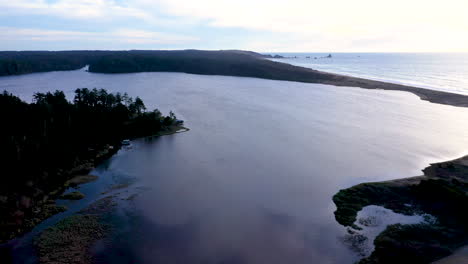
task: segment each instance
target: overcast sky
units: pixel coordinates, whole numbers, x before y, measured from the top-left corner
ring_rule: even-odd
[[[330,52],[468,52],[468,0],[281,0],[134,0],[0,0],[0,50],[54,50],[87,49],[244,49],[257,51]]]

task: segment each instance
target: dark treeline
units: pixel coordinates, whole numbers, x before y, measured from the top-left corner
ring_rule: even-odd
[[[14,75],[38,72],[74,70],[84,67],[98,57],[101,52],[89,51],[67,51],[59,52],[37,51],[22,51],[20,52],[0,52],[0,76]]]
[[[79,69],[89,64],[89,72],[104,73],[160,72],[181,72],[197,74],[218,75],[254,77],[281,80],[289,80],[309,82],[315,82],[331,78],[331,76],[312,70],[263,59],[265,56],[254,52],[233,50],[219,51],[186,50],[170,51],[156,51],[134,50],[130,51],[59,51],[55,52],[43,51],[0,52],[0,76],[49,71],[68,70]]]
[[[178,71],[185,70],[190,72],[196,67],[202,67],[199,71],[204,71],[202,66],[201,63],[222,62],[228,62],[232,60],[247,59],[251,59],[262,55],[253,52],[235,51],[200,51],[194,50],[172,51],[143,51],[133,50],[131,51],[0,51],[0,76],[24,74],[38,72],[73,70],[80,69],[87,65],[96,72],[108,73],[117,72],[162,71]]]
[[[2,126],[0,137],[1,180],[0,189],[0,228],[2,232],[7,232],[10,227],[21,225],[22,219],[26,219],[37,210],[36,204],[45,199],[51,199],[47,195],[61,186],[72,174],[81,173],[87,173],[87,169],[97,163],[99,158],[116,151],[122,139],[152,135],[171,126],[176,121],[172,111],[170,116],[162,116],[158,110],[147,111],[142,100],[138,97],[134,99],[125,94],[113,94],[103,90],[82,88],[76,90],[73,102],[69,102],[62,91],[35,94],[33,103],[29,104],[24,102],[14,95],[4,92],[0,94],[0,117]]]
[[[90,63],[89,71],[99,73],[120,73],[143,72],[180,72],[196,74],[250,77],[278,80],[284,80],[308,82],[321,82],[337,77],[331,75],[312,70],[291,65],[267,60],[264,55],[252,52],[231,50],[222,51],[181,50],[183,51],[138,51],[114,53],[105,54],[97,59]]]

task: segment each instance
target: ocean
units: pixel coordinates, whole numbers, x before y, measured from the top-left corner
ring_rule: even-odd
[[[290,64],[314,69],[322,71],[364,78],[425,88],[468,95],[468,53],[263,53],[273,55],[280,55],[287,58],[273,60]],[[328,54],[332,54],[332,58],[325,58]]]

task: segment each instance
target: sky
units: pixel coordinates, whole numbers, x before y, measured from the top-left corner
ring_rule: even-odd
[[[66,0],[0,0],[0,50],[86,50],[93,49],[117,50],[140,49],[240,49],[264,52],[468,52],[468,0],[281,0]]]

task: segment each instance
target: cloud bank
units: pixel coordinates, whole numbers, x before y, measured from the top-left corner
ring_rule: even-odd
[[[468,19],[465,14],[468,9],[468,0],[448,0],[444,1],[428,0],[397,0],[389,1],[359,0],[355,1],[339,0],[318,1],[308,0],[291,0],[287,1],[269,0],[199,0],[195,1],[165,0],[20,0],[12,1],[0,0],[0,20],[17,19],[23,21],[21,27],[9,24],[8,28],[0,37],[21,42],[29,35],[32,41],[69,41],[82,37],[94,40],[120,38],[122,43],[134,43],[136,48],[141,46],[159,48],[163,45],[174,45],[187,48],[194,47],[212,49],[231,48],[252,49],[260,51],[468,51]],[[92,26],[92,30],[81,30],[62,29],[63,22],[77,24],[81,23]],[[28,26],[28,17],[39,17],[48,22],[45,26],[38,27],[32,23]],[[229,39],[229,47],[224,46],[223,39]]]

